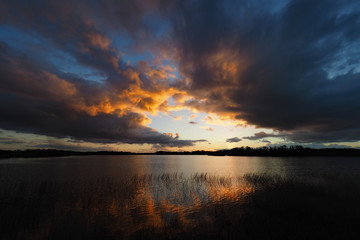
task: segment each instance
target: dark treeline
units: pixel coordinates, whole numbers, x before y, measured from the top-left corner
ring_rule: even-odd
[[[262,147],[258,148],[244,147],[212,151],[187,151],[181,152],[159,151],[152,153],[136,153],[128,152],[108,151],[86,152],[69,151],[52,149],[21,150],[0,150],[0,158],[29,157],[45,157],[87,155],[202,155],[225,156],[225,155],[232,156],[360,156],[360,149],[348,148],[321,148],[323,149],[308,148],[301,146],[280,146],[276,147]]]
[[[289,146],[291,147],[283,146],[276,147],[269,147],[253,148],[247,147],[235,148],[228,150],[220,150],[213,153],[213,155],[220,155],[241,156],[360,156],[360,149],[348,148],[322,148],[318,149],[312,148],[308,148],[301,146]]]
[[[360,156],[360,149],[348,148],[324,148],[318,149],[312,148],[308,148],[301,146],[290,146],[290,147],[283,145],[284,146],[270,147],[262,147],[258,148],[244,147],[229,149],[220,150],[214,151],[205,151],[183,152],[169,152],[161,151],[155,153],[159,154],[190,155],[200,155],[229,156]]]

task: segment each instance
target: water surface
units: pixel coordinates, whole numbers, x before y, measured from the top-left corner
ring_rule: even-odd
[[[34,180],[39,179],[65,180],[105,177],[118,178],[127,177],[135,175],[172,173],[181,173],[185,174],[204,173],[226,177],[235,177],[248,173],[263,174],[261,173],[284,175],[313,175],[330,174],[334,173],[339,174],[360,174],[360,158],[344,157],[247,157],[237,156],[175,155],[121,155],[119,156],[76,156],[44,158],[16,158],[0,160],[0,171],[5,171],[7,176],[17,178],[21,177],[25,178],[30,177]]]
[[[293,157],[289,158],[277,157],[188,156],[174,155],[122,155],[120,156],[76,156],[52,158],[22,158],[4,159],[0,161],[0,210],[4,221],[0,222],[0,236],[4,239],[75,239],[77,234],[84,239],[118,239],[142,237],[147,238],[168,238],[181,234],[187,238],[210,233],[218,234],[217,237],[226,238],[231,231],[235,234],[245,234],[244,229],[235,225],[260,211],[250,203],[257,198],[272,202],[271,198],[275,199],[273,209],[279,206],[279,195],[268,196],[266,189],[271,193],[280,192],[280,206],[285,206],[291,201],[307,203],[307,198],[313,199],[317,192],[323,193],[329,187],[334,188],[328,193],[319,195],[320,200],[310,201],[321,206],[324,199],[328,202],[329,194],[334,199],[343,199],[342,205],[347,206],[353,211],[358,202],[359,190],[352,191],[359,188],[360,158],[320,157]],[[304,205],[312,212],[316,213],[318,206]],[[327,216],[328,212],[319,212],[318,216]],[[319,227],[309,221],[309,226]],[[248,208],[252,214],[245,214]],[[286,219],[285,224],[293,219]],[[265,187],[266,195],[262,195]],[[272,222],[272,217],[266,221]],[[345,214],[344,219],[349,216]]]

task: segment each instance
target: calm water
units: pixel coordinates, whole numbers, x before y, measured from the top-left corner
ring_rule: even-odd
[[[6,229],[15,229],[17,236],[9,234],[9,239],[19,239],[30,234],[43,234],[48,237],[52,234],[57,234],[59,224],[77,226],[76,230],[97,223],[97,219],[101,219],[104,229],[115,236],[130,237],[134,234],[143,231],[160,232],[170,225],[173,232],[178,229],[185,231],[201,224],[214,223],[214,219],[218,217],[217,206],[234,206],[241,205],[249,195],[256,191],[256,187],[241,176],[245,174],[258,174],[279,175],[283,177],[295,176],[306,181],[317,181],[323,176],[328,176],[343,177],[349,175],[360,176],[360,158],[338,158],[304,157],[300,158],[266,157],[197,156],[135,155],[131,156],[83,156],[54,158],[8,159],[0,160],[0,207],[4,215],[8,210],[9,218],[22,218],[4,222],[4,224],[16,224],[3,227]],[[20,205],[23,212],[14,215],[11,206],[17,211]],[[73,220],[75,213],[78,223],[69,223],[69,214]],[[40,226],[34,228],[34,221]],[[31,211],[38,208],[42,211]]]
[[[174,173],[182,173],[188,175],[199,173],[204,173],[224,177],[234,177],[249,173],[260,173],[303,176],[312,175],[330,174],[334,173],[339,174],[360,174],[360,158],[328,157],[248,157],[226,156],[186,156],[162,155],[158,156],[154,155],[131,155],[129,156],[76,156],[52,158],[17,158],[0,160],[0,171],[5,172],[7,177],[14,178],[31,178],[33,181],[37,179],[51,179],[56,181],[105,177],[117,178],[130,177],[134,175]]]

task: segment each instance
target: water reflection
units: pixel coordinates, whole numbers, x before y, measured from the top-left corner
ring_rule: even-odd
[[[202,174],[196,174],[190,175],[173,173],[175,174],[149,175],[137,175],[131,178],[127,183],[123,183],[119,193],[114,195],[119,197],[107,199],[105,197],[110,195],[94,196],[102,200],[89,207],[91,208],[90,214],[95,217],[99,216],[101,212],[113,219],[110,226],[111,230],[120,234],[130,235],[136,232],[149,230],[154,231],[161,231],[167,227],[179,229],[185,231],[189,228],[193,228],[201,220],[202,224],[206,221],[213,221],[210,210],[215,204],[238,205],[246,196],[254,191],[253,187],[241,178],[219,177],[214,175]],[[85,208],[81,203],[77,210]],[[120,195],[129,197],[124,198]]]
[[[257,224],[240,228],[238,224],[256,221],[260,224],[269,223],[269,228],[263,231],[265,235],[275,227],[270,224],[283,213],[283,224],[289,223],[289,228],[297,225],[292,222],[292,212],[302,203],[303,207],[298,214],[308,211],[315,214],[313,220],[309,222],[309,215],[303,218],[309,223],[306,228],[317,227],[318,217],[329,216],[325,219],[332,219],[332,211],[337,211],[336,215],[342,215],[344,219],[349,218],[348,225],[358,219],[351,214],[358,206],[360,178],[347,179],[350,174],[360,175],[360,160],[355,158],[278,158],[248,157],[171,156],[88,156],[42,159],[9,159],[0,161],[0,239],[92,239],[161,238],[169,238],[186,233],[186,237],[197,236],[198,229],[203,233],[222,233],[216,238],[229,238],[228,234],[246,230]],[[297,181],[262,177],[263,172],[269,175],[297,176]],[[254,198],[259,202],[264,205],[251,204]],[[319,176],[329,173],[331,177],[319,178]],[[248,173],[256,175],[252,177],[243,177]],[[263,206],[271,208],[264,212]],[[338,209],[332,206],[344,206]],[[254,229],[254,233],[258,233],[258,228]],[[336,203],[330,201],[335,198]]]
[[[43,181],[37,184],[25,182],[14,183],[6,188],[0,190],[0,205],[3,219],[7,219],[11,221],[1,222],[0,233],[6,233],[3,239],[21,239],[41,233],[45,236],[61,236],[74,232],[91,232],[93,227],[101,227],[108,234],[119,237],[128,237],[140,232],[158,232],[164,234],[165,228],[174,231],[185,232],[201,224],[214,222],[214,206],[235,206],[241,204],[243,199],[254,191],[253,187],[242,178],[227,177],[205,174],[175,174],[145,175],[135,175],[130,178],[116,179],[110,178],[94,179],[90,181],[61,182]],[[65,228],[69,233],[63,232]],[[105,235],[100,237],[106,239]]]
[[[190,156],[172,155],[168,156],[164,155],[133,155],[131,156],[76,156],[53,158],[8,159],[0,160],[0,172],[6,172],[6,176],[10,178],[19,178],[19,177],[33,181],[38,179],[43,180],[49,179],[59,181],[66,181],[80,179],[92,179],[102,177],[109,177],[117,179],[134,175],[174,173],[183,173],[187,174],[204,173],[227,177],[235,177],[247,173],[261,173],[284,175],[301,175],[329,173],[339,172],[360,174],[360,163],[359,158],[329,157],[243,157],[221,156]]]

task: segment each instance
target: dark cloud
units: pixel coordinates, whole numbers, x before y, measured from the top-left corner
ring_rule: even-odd
[[[198,124],[198,123],[194,121],[190,121],[189,124]]]
[[[67,142],[72,143],[81,143],[85,142],[81,140],[70,139],[68,140],[67,141]]]
[[[293,131],[286,134],[285,135],[286,138],[292,141],[300,143],[309,143],[314,142],[312,143],[333,142],[354,142],[359,141],[359,139],[360,129],[352,128],[353,129],[333,130],[331,129],[320,132],[308,131]]]
[[[287,135],[282,134],[266,133],[262,131],[263,132],[260,132],[256,133],[252,136],[243,137],[243,139],[254,140],[259,140],[265,138],[271,137],[282,138],[286,136]]]
[[[1,117],[0,124],[3,129],[12,130],[40,134],[62,138],[63,137],[70,137],[77,140],[82,140],[90,142],[107,143],[141,143],[158,144],[176,146],[180,147],[185,146],[192,146],[197,141],[183,140],[179,140],[154,131],[147,127],[142,126],[139,121],[144,117],[141,115],[129,112],[124,116],[120,117],[116,114],[100,114],[96,116],[90,116],[86,114],[75,113],[58,103],[45,100],[41,100],[16,97],[13,95],[5,95],[3,94],[0,99],[0,115]]]
[[[24,34],[30,39],[38,39],[36,44],[26,40],[17,47],[26,49],[17,51],[5,44],[6,36],[1,36],[0,57],[0,127],[20,131],[98,142],[117,142],[163,144],[190,146],[196,142],[178,139],[156,132],[145,126],[146,116],[127,107],[111,111],[112,106],[131,105],[143,111],[155,112],[159,110],[155,97],[142,95],[145,90],[163,97],[162,88],[182,89],[194,98],[184,102],[186,106],[210,113],[229,116],[234,119],[243,120],[249,124],[271,129],[278,133],[274,136],[256,135],[244,138],[254,140],[269,137],[279,137],[298,142],[350,142],[360,140],[360,83],[360,3],[356,0],[340,1],[336,0],[242,1],[224,1],[220,0],[198,1],[185,0],[173,1],[154,0],[148,1],[117,1],[113,0],[95,1],[34,1],[10,0],[0,2],[0,22],[2,26],[11,27]],[[129,64],[123,55],[145,53],[168,57],[178,67],[179,77],[173,81],[168,81],[159,73],[150,76],[149,71],[160,69],[143,62]],[[73,58],[76,64],[89,68],[104,79],[102,83],[89,82],[74,74],[63,70],[60,63],[55,64],[51,58],[55,51],[64,59]],[[136,92],[140,87],[139,100],[119,96]],[[161,104],[166,110],[167,102]]]
[[[234,143],[242,141],[243,140],[237,137],[233,137],[233,138],[226,139],[226,142],[230,143]]]
[[[261,140],[270,137],[275,138],[279,138],[285,140],[303,144],[304,143],[318,143],[341,142],[355,142],[359,140],[357,136],[360,134],[360,129],[352,129],[352,131],[346,130],[334,131],[336,130],[330,131],[326,130],[322,132],[308,131],[290,131],[286,132],[270,133],[260,132],[256,133],[252,136],[243,137],[243,139],[254,140]]]
[[[161,143],[153,144],[153,148],[160,149],[164,147],[177,147],[192,146],[196,143],[207,142],[209,141],[205,139],[200,139],[198,140],[180,140],[172,142]],[[181,143],[177,142],[180,141]]]
[[[360,140],[353,132],[358,132],[360,125],[360,111],[353,111],[360,108],[360,76],[358,67],[360,60],[359,48],[360,40],[360,3],[356,1],[321,0],[316,2],[309,0],[293,0],[276,9],[268,5],[252,4],[248,1],[233,2],[211,1],[181,4],[173,20],[174,28],[174,38],[179,50],[181,70],[192,82],[183,87],[203,101],[193,100],[188,105],[201,110],[223,114],[235,114],[237,118],[259,127],[269,128],[279,131],[285,131],[290,134],[292,139],[304,141],[355,141]],[[263,3],[268,1],[257,1]]]
[[[113,64],[117,62],[116,52],[108,46],[109,41],[107,37],[102,33],[100,29],[96,27],[91,18],[95,16],[94,11],[87,2],[82,2],[64,1],[60,3],[56,1],[34,1],[30,3],[26,3],[23,1],[7,1],[1,12],[3,16],[2,23],[13,26],[31,35],[35,36],[38,34],[50,45],[42,47],[51,49],[55,47],[73,56],[80,63],[105,72],[110,75],[114,74]]]
[[[324,148],[349,148],[349,146],[338,144],[331,144],[325,145],[321,143],[310,143],[306,144],[299,144],[304,147],[319,149]],[[294,146],[298,146],[300,145],[295,145],[292,143],[283,143],[271,144],[272,143],[265,145],[268,147],[278,147],[285,146],[290,147]]]
[[[126,70],[135,68],[129,65],[119,57],[125,53],[137,53],[151,47],[152,38],[157,34],[157,30],[151,25],[146,17],[152,12],[166,9],[168,4],[162,1],[153,0],[145,2],[136,0],[132,1],[121,0],[117,1],[112,0],[96,1],[77,1],[65,0],[60,2],[54,0],[46,1],[36,0],[31,2],[20,0],[13,1],[3,1],[0,10],[0,23],[6,26],[11,26],[32,38],[41,39],[42,43],[34,45],[38,51],[31,54],[45,54],[56,49],[66,56],[62,62],[66,62],[69,54],[78,64],[89,67],[105,78],[110,83],[120,90],[126,89],[131,81],[126,75]],[[115,45],[114,42],[126,42],[126,49]]]
[[[144,114],[133,112],[129,110],[116,109],[109,112],[105,109],[109,106],[101,102],[104,97],[111,98],[115,94],[105,85],[95,85],[91,82],[75,79],[64,79],[43,70],[39,63],[26,57],[19,58],[16,52],[10,47],[3,44],[0,47],[0,71],[2,76],[0,84],[0,128],[7,130],[14,130],[19,132],[32,133],[61,138],[68,137],[74,140],[81,140],[89,142],[102,143],[159,144],[163,146],[179,147],[192,146],[199,141],[189,140],[180,140],[178,135],[174,138],[158,132],[142,124],[148,120]],[[115,103],[122,104],[121,99],[114,99]]]
[[[0,137],[0,144],[9,144],[7,145],[21,144],[25,143],[25,141],[10,137]]]

